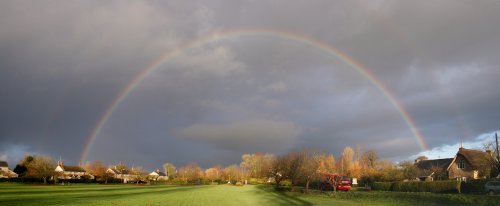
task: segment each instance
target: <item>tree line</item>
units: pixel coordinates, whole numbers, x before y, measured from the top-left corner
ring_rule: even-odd
[[[249,181],[253,183],[268,183],[275,184],[279,187],[284,182],[293,186],[303,186],[307,192],[311,186],[316,188],[324,179],[326,174],[333,173],[358,179],[361,185],[370,184],[375,182],[411,180],[418,176],[427,175],[434,171],[435,179],[446,179],[446,172],[441,168],[432,168],[428,170],[421,170],[416,167],[413,161],[404,161],[397,163],[387,160],[380,159],[376,150],[372,149],[364,151],[358,146],[354,148],[345,147],[339,157],[335,157],[333,154],[310,149],[295,150],[282,155],[277,155],[266,153],[260,153],[242,154],[240,163],[226,166],[217,164],[205,169],[196,162],[192,162],[182,166],[178,166],[168,162],[164,163],[162,168],[167,177],[166,182],[182,184],[199,184],[222,183],[243,184]],[[56,162],[49,157],[36,155],[37,156],[27,156],[21,160],[14,170],[21,177],[30,177],[43,179],[44,184],[55,175]],[[126,171],[134,176],[137,183],[154,181],[146,170],[141,167],[130,167],[123,163],[107,166],[97,160],[81,166],[97,180],[106,183],[114,177],[108,172],[108,168],[113,168],[119,171]],[[499,164],[497,158],[492,164],[494,166]],[[498,170],[492,172],[498,174]],[[418,157],[425,160],[425,157]]]

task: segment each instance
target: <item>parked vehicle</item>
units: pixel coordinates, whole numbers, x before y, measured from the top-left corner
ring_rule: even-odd
[[[346,176],[342,176],[338,174],[334,173],[323,173],[324,177],[324,179],[320,184],[320,190],[325,191],[332,191],[335,184],[336,190],[344,191],[348,191],[351,190],[351,183],[352,183],[350,178]]]
[[[337,188],[337,190],[347,191],[351,190],[351,179],[349,177],[343,176],[338,183]]]
[[[500,181],[489,181],[485,184],[484,189],[484,191],[489,194],[492,195],[494,195],[496,193],[500,193]]]

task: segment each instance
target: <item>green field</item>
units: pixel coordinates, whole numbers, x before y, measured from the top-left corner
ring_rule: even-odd
[[[130,185],[82,185],[60,186],[37,186],[5,183],[0,185],[0,206],[15,205],[121,205],[236,205],[240,206],[249,205],[356,205],[442,205],[446,203],[450,205],[478,205],[470,196],[458,195],[450,196],[429,194],[419,195],[414,193],[402,198],[397,197],[407,195],[403,193],[386,193],[368,192],[340,193],[335,198],[328,194],[307,194],[275,192],[272,187],[247,185],[248,186],[229,186],[225,185],[217,186],[170,186],[160,185],[152,186]],[[500,197],[490,197],[484,196],[474,196],[479,199],[490,198],[491,200],[500,199]]]

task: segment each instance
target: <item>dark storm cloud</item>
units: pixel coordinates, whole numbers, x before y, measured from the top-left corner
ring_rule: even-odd
[[[76,164],[88,137],[105,111],[121,90],[139,73],[166,52],[213,32],[245,28],[264,28],[290,31],[310,36],[337,48],[363,64],[381,80],[409,113],[431,147],[457,142],[459,137],[472,140],[480,134],[498,130],[500,86],[496,77],[500,76],[500,23],[500,5],[494,1],[462,1],[429,2],[407,1],[250,1],[145,1],[13,1],[0,3],[0,92],[2,99],[0,110],[0,158],[12,160],[27,152],[60,156]],[[355,145],[379,150],[382,157],[399,158],[419,153],[421,149],[401,115],[375,84],[343,62],[305,43],[263,35],[232,36],[184,50],[161,66],[136,87],[114,111],[92,145],[89,159],[100,159],[110,164],[119,161],[155,168],[167,160],[181,165],[194,160],[205,166],[216,163],[238,163],[241,153],[264,151],[281,153],[293,148],[312,147],[339,153],[344,146]]]

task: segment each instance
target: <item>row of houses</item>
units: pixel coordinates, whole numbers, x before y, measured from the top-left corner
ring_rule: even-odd
[[[87,173],[81,166],[67,166],[62,162],[58,162],[58,165],[55,170],[59,174],[58,177],[60,179],[80,179],[86,176],[92,179],[95,177],[91,174]],[[106,170],[106,173],[110,176],[116,179],[121,179],[125,183],[138,179],[139,175],[135,172],[133,168],[131,169],[120,169],[115,166]],[[164,173],[158,169],[148,174],[148,178],[151,180],[156,181],[168,180],[168,176]]]
[[[73,179],[81,179],[85,177],[89,177],[93,180],[94,176],[86,171],[82,166],[76,166],[64,165],[65,162],[59,161],[56,168],[54,170],[56,173],[58,179],[68,180]],[[131,169],[117,169],[115,165],[114,167],[106,169],[106,173],[111,177],[117,179],[121,179],[125,183],[136,180],[139,176]],[[15,178],[19,175],[10,170],[7,161],[0,161],[0,178]],[[168,180],[168,176],[158,169],[148,174],[148,179],[155,181]]]
[[[120,170],[115,166],[112,168],[108,168],[106,172],[114,178],[117,179],[122,179],[124,183],[126,183],[134,180],[138,178],[137,174],[134,172],[127,169],[124,169]],[[168,180],[168,176],[164,173],[159,170],[160,169],[156,169],[156,170],[148,174],[149,179],[156,181],[161,181]],[[130,169],[133,170],[133,169],[134,168]]]

